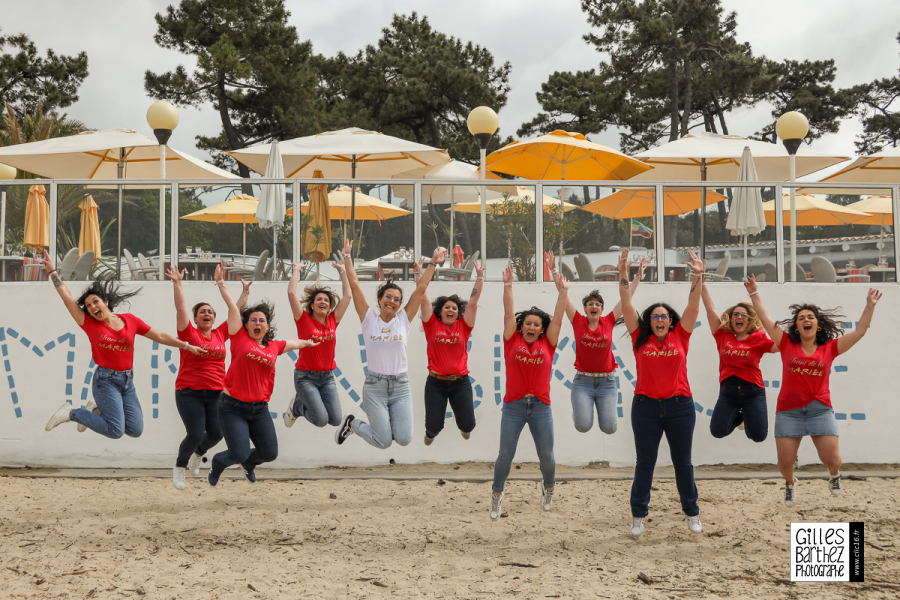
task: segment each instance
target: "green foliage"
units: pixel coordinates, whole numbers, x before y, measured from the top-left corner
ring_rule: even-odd
[[[859,154],[872,154],[881,150],[888,146],[893,147],[900,145],[900,114],[894,104],[900,97],[900,69],[897,76],[889,78],[884,78],[853,88],[857,98],[856,114],[862,119],[863,131],[858,137],[855,145]],[[900,34],[896,39],[900,43]]]

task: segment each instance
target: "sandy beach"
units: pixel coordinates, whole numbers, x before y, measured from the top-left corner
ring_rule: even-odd
[[[698,469],[704,534],[690,534],[679,508],[674,482],[660,468],[646,532],[638,541],[628,536],[630,469],[561,468],[553,511],[540,510],[536,465],[527,464],[516,470],[507,486],[504,517],[492,523],[488,515],[490,465],[482,464],[394,466],[351,471],[333,468],[278,479],[276,471],[260,469],[260,481],[251,485],[231,469],[216,489],[194,477],[185,491],[175,490],[167,478],[116,474],[59,477],[59,473],[13,469],[0,472],[0,551],[3,587],[0,597],[20,599],[83,598],[243,599],[248,598],[721,598],[821,597],[832,598],[895,598],[900,590],[900,522],[896,502],[900,489],[896,466],[877,466],[878,471],[854,470],[843,496],[831,497],[818,466],[804,469],[796,508],[781,505],[781,482],[772,478],[771,467],[757,477],[746,467]],[[866,583],[790,583],[788,570],[789,528],[791,521],[865,521]]]

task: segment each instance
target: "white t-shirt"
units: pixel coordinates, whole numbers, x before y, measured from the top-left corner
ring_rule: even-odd
[[[407,352],[407,345],[410,323],[406,312],[402,307],[398,310],[394,319],[387,323],[382,320],[379,313],[370,308],[361,325],[369,370],[384,375],[398,375],[406,373],[408,369]]]

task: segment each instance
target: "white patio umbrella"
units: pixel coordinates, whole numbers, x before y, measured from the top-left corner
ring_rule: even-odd
[[[744,256],[744,279],[747,275],[747,255],[748,247],[747,236],[760,234],[765,228],[766,224],[762,206],[762,197],[760,187],[742,187],[736,189],[726,223],[726,227],[732,235],[742,237]],[[750,148],[745,146],[741,158],[738,181],[747,182],[753,182],[758,181],[757,172]]]
[[[263,186],[260,202],[257,207],[256,218],[260,228],[272,228],[273,243],[272,258],[273,264],[277,257],[277,225],[283,224],[286,207],[286,193],[284,185],[278,184],[267,184]],[[278,143],[273,141],[270,145],[270,150],[265,169],[264,177],[275,179],[284,178],[284,171]]]
[[[286,177],[312,177],[315,170],[321,170],[326,179],[389,178],[395,174],[421,167],[444,163],[450,160],[446,151],[403,139],[357,128],[348,128],[278,142]],[[268,143],[228,152],[237,160],[259,173],[264,173],[265,159],[270,149]],[[355,202],[351,210],[351,239],[355,228]],[[352,193],[355,198],[355,186],[351,186]]]

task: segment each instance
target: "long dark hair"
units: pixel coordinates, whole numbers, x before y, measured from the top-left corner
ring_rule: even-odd
[[[799,313],[804,310],[808,310],[814,314],[818,322],[818,327],[815,340],[817,345],[821,345],[833,339],[840,337],[844,332],[843,328],[837,322],[845,316],[838,313],[836,309],[823,309],[813,304],[790,304],[791,317],[777,323],[784,328],[791,341],[795,343],[800,343],[801,339],[796,323]]]
[[[637,350],[648,341],[653,334],[651,326],[651,314],[653,310],[659,307],[663,307],[668,312],[670,319],[670,326],[669,331],[673,330],[680,321],[681,317],[676,310],[666,303],[657,302],[651,305],[642,312],[638,320],[638,335],[634,343],[634,349]]]
[[[329,288],[317,286],[309,286],[304,289],[305,296],[302,302],[306,305],[305,309],[308,314],[313,315],[313,310],[312,305],[317,295],[324,294],[329,298],[330,310],[334,310],[338,302],[338,296]]]
[[[516,323],[516,330],[521,334],[523,324],[526,317],[534,315],[540,318],[542,322],[542,330],[541,335],[537,338],[539,339],[545,335],[551,321],[551,316],[546,312],[537,307],[533,306],[531,308],[516,313],[515,317]]]
[[[121,290],[121,283],[115,280],[115,274],[110,272],[102,275],[92,281],[92,282],[75,301],[81,310],[87,312],[85,306],[85,302],[88,296],[93,295],[97,296],[106,303],[109,310],[114,311],[115,307],[133,297],[140,292],[140,288],[135,290],[126,292]]]
[[[432,304],[433,313],[438,316],[437,317],[440,321],[440,314],[444,306],[448,302],[452,302],[456,304],[458,309],[458,318],[462,318],[464,314],[467,302],[462,300],[457,294],[455,294],[448,296],[439,296]]]
[[[274,313],[274,308],[271,303],[263,301],[253,306],[245,307],[241,312],[242,326],[246,329],[249,318],[252,313],[259,312],[265,315],[269,326],[268,330],[261,341],[261,345],[266,346],[274,339],[276,330],[273,323]]]

